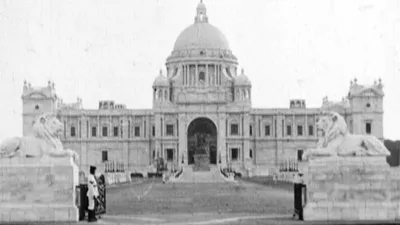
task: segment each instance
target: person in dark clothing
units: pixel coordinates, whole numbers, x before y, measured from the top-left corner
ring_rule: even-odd
[[[298,216],[299,220],[303,220],[303,203],[302,199],[303,195],[303,186],[304,188],[303,174],[301,173],[297,173],[299,174],[295,174],[294,181],[294,212],[293,217],[296,217],[296,215]]]

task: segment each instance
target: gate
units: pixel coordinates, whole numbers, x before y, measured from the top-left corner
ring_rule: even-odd
[[[96,181],[98,185],[98,188],[99,196],[96,202],[95,209],[95,214],[97,215],[106,213],[106,192],[105,179],[104,175],[101,175]]]

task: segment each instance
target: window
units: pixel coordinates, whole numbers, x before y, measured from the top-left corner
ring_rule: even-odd
[[[96,137],[97,135],[97,127],[92,127],[92,137]]]
[[[39,110],[39,105],[36,105],[35,108],[37,110]]]
[[[231,151],[231,160],[233,161],[234,160],[238,160],[239,153],[239,149],[237,148],[232,148]]]
[[[249,135],[252,136],[253,134],[253,129],[251,128],[253,128],[251,124],[249,127]]]
[[[365,127],[366,131],[366,134],[371,134],[372,127],[371,122],[367,122]]]
[[[297,128],[297,134],[298,136],[302,136],[303,134],[303,126],[302,125],[298,125]]]
[[[152,154],[152,158],[155,159],[155,150],[153,150]]]
[[[108,152],[106,151],[102,151],[102,162],[108,161]]]
[[[199,81],[201,81],[205,82],[205,73],[204,72],[200,72],[199,75]]]
[[[249,151],[249,157],[252,158],[253,158],[253,152],[251,148]]]
[[[119,130],[117,126],[115,126],[113,130],[113,135],[114,137],[118,137],[118,130]]]
[[[271,132],[270,134],[270,125],[265,125],[265,131],[264,129],[265,136],[270,136]]]
[[[286,130],[286,134],[287,136],[291,136],[292,134],[292,127],[289,125],[287,125]]]
[[[173,127],[174,129],[173,125],[169,124],[167,125],[166,126],[166,135],[169,136],[173,136],[174,135],[174,131]]]
[[[108,135],[108,131],[107,127],[103,126],[105,127],[102,127],[102,135],[103,137],[107,137]]]
[[[152,136],[155,136],[155,126],[152,126]]]
[[[297,159],[298,161],[302,161],[303,149],[302,151],[301,149],[297,151]]]
[[[231,124],[231,133],[229,134],[234,135],[238,135],[239,133],[238,134],[239,129],[238,128],[238,124]]]
[[[173,161],[174,156],[173,152],[174,154],[173,149],[167,149],[167,161]]]
[[[314,126],[313,125],[309,125],[308,128],[308,132],[309,136],[313,136],[314,134]]]
[[[134,131],[135,138],[136,137],[140,137],[140,127],[139,126],[135,126]]]
[[[76,135],[76,129],[73,125],[72,127],[71,125],[70,132],[71,137],[75,137]]]

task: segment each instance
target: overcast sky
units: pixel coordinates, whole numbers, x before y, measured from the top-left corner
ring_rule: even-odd
[[[152,83],[161,68],[165,70],[164,64],[173,47],[175,40],[183,29],[193,23],[198,0],[64,0],[60,1],[46,0],[0,0],[0,101],[2,105],[0,113],[0,139],[22,134],[22,105],[21,96],[24,78],[35,86],[45,86],[49,79],[55,82],[57,94],[67,102],[75,102],[77,96],[81,97],[85,108],[96,108],[99,100],[114,100],[135,109],[152,107]],[[325,94],[332,100],[339,100],[347,94],[350,80],[357,77],[360,84],[372,84],[375,79],[382,78],[386,95],[384,99],[384,137],[394,139],[400,139],[400,47],[400,0],[394,0],[204,0],[208,10],[209,22],[219,28],[227,37],[232,50],[239,60],[239,67],[244,69],[253,84],[252,97],[253,107],[262,108],[289,107],[289,98],[304,98],[308,107],[320,107]]]

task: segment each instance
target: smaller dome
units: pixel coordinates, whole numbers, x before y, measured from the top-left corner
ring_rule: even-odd
[[[248,77],[245,75],[244,70],[243,68],[241,71],[241,74],[235,78],[234,83],[235,85],[240,86],[247,86],[251,85],[251,83]]]
[[[167,78],[167,77],[164,76],[162,72],[162,70],[160,70],[160,73],[158,77],[156,77],[153,83],[153,86],[169,86],[169,82]]]

